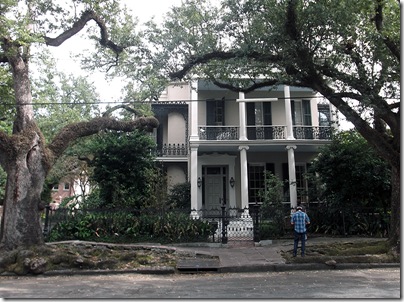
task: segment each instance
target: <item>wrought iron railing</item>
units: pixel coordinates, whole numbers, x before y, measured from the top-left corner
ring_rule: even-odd
[[[247,136],[247,140],[269,140],[286,139],[286,125],[264,125],[256,126],[246,126]],[[239,126],[199,126],[199,140],[239,140]],[[327,126],[293,126],[293,134],[296,139],[308,139],[331,140],[331,127]]]
[[[286,126],[282,125],[261,125],[259,126],[247,126],[247,138],[250,140],[257,140],[278,139],[285,139]]]
[[[200,126],[199,129],[199,138],[202,140],[238,140],[239,136],[239,127],[237,126]]]
[[[156,150],[157,156],[184,156],[188,155],[188,149],[186,144],[184,143],[164,143],[161,147]]]
[[[329,126],[293,126],[293,133],[295,138],[298,139],[323,139],[327,140],[331,139],[331,127]]]

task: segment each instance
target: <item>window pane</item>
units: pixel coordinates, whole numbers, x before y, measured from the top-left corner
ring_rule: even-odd
[[[294,101],[294,111],[292,113],[294,117],[294,124],[297,125],[301,125],[303,124],[302,115],[302,105],[301,101]]]
[[[265,185],[264,178],[264,165],[250,165],[249,168],[249,201],[250,203],[261,202],[260,198],[258,196],[259,191],[264,188],[264,183]]]

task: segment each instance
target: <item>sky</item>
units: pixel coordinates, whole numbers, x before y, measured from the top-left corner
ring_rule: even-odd
[[[135,0],[120,0],[122,5],[126,5],[139,20],[139,25],[154,18],[155,22],[162,22],[164,16],[172,7],[181,5],[182,0],[149,0],[145,1]],[[80,45],[84,41],[77,37],[74,37],[58,47],[51,47],[50,50],[56,59],[58,68],[59,68],[67,74],[72,73],[77,75],[84,74],[80,67],[79,63],[69,58],[70,53],[76,53],[80,51]],[[121,78],[111,81],[105,80],[103,72],[95,72],[88,76],[89,81],[93,82],[97,89],[97,91],[100,95],[103,102],[110,102],[119,101],[121,95],[120,91],[123,86]]]
[[[139,20],[139,25],[153,18],[157,22],[162,22],[165,14],[174,6],[180,6],[183,0],[149,0],[145,1],[135,0],[120,0],[122,4],[125,4]],[[111,81],[106,81],[102,72],[94,72],[89,76],[89,80],[94,83],[100,96],[102,102],[119,102],[121,94],[120,90],[123,88],[122,79],[118,79]],[[67,60],[69,53],[73,48],[76,52],[81,42],[74,38],[70,41],[68,41],[60,47],[53,48],[52,51],[58,62],[58,67],[67,73],[81,74],[82,71],[78,63],[68,59]],[[343,115],[339,113],[340,125],[343,130],[354,128],[351,123],[346,121]]]

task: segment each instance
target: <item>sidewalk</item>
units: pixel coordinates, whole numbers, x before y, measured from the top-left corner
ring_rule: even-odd
[[[261,245],[250,242],[237,242],[224,245],[202,245],[198,246],[184,245],[174,245],[178,253],[190,253],[196,256],[193,261],[180,262],[177,267],[178,271],[184,271],[193,272],[200,271],[235,272],[253,272],[276,271],[299,270],[341,269],[358,268],[393,267],[400,266],[400,263],[336,263],[331,265],[324,263],[300,263],[286,264],[281,255],[281,251],[287,251],[293,249],[293,239],[287,240],[278,240],[261,242]],[[323,237],[312,237],[306,243],[307,247],[319,244],[339,242],[351,242],[375,240],[383,240],[385,239],[354,237],[345,238]],[[216,257],[216,261],[212,260],[208,261],[205,257],[197,257],[198,255]]]
[[[338,259],[334,262],[323,261],[325,263],[286,263],[282,256],[282,251],[291,251],[293,248],[293,239],[284,239],[280,240],[269,240],[256,243],[249,241],[228,242],[228,244],[212,243],[195,243],[164,245],[156,244],[136,244],[136,245],[158,250],[170,250],[176,253],[180,258],[177,262],[176,267],[163,267],[159,266],[153,267],[119,270],[108,269],[102,270],[69,270],[71,269],[50,271],[44,272],[44,275],[52,276],[57,275],[96,275],[130,273],[147,274],[164,274],[214,272],[219,273],[267,272],[274,272],[304,270],[360,269],[400,267],[400,263],[338,263]],[[348,243],[352,243],[360,241],[374,241],[387,240],[382,238],[346,237],[310,237],[305,246],[309,248],[319,244],[330,244],[338,242]],[[307,253],[306,258],[311,257]]]

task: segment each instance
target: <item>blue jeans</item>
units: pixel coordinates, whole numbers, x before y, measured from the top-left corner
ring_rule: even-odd
[[[294,232],[294,246],[293,255],[295,256],[297,255],[297,251],[299,240],[301,241],[301,255],[304,256],[305,254],[305,241],[306,233],[299,233],[295,231]]]

